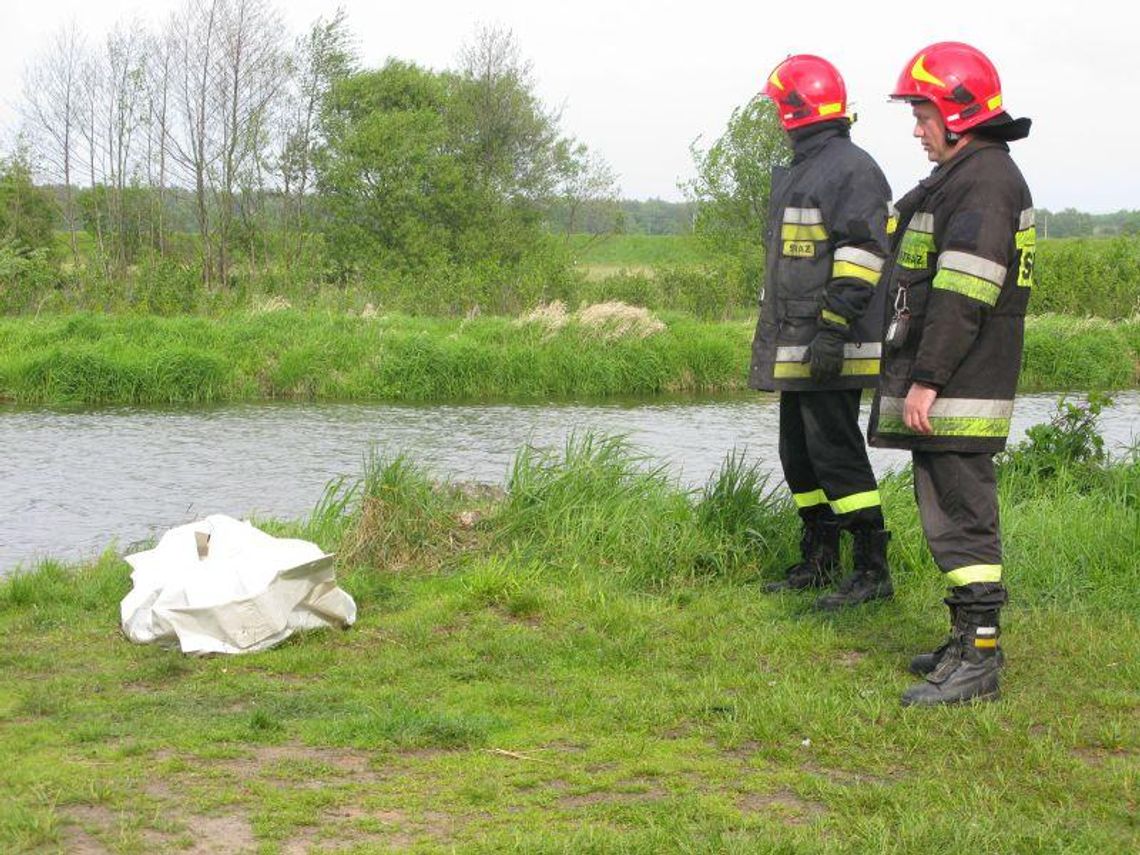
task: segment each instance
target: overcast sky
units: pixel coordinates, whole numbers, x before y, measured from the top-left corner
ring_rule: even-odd
[[[911,137],[910,109],[885,100],[906,60],[921,46],[937,40],[964,40],[987,52],[1000,71],[1007,109],[1035,120],[1031,138],[1012,146],[1038,206],[1103,212],[1140,207],[1140,115],[1136,85],[1140,12],[1135,5],[1104,0],[1005,2],[812,2],[621,0],[548,3],[537,0],[468,0],[464,2],[380,2],[373,0],[283,0],[277,4],[294,34],[303,31],[316,18],[344,7],[365,64],[376,67],[391,55],[438,69],[453,66],[460,47],[481,23],[510,27],[534,67],[541,97],[563,109],[563,129],[583,140],[613,165],[625,197],[681,199],[676,183],[692,175],[689,145],[698,136],[706,144],[719,136],[731,111],[758,91],[771,68],[790,52],[823,54],[842,70],[858,118],[854,138],[881,163],[897,198],[930,170],[919,145]],[[114,25],[133,18],[156,23],[185,0],[6,0],[0,36],[0,125],[11,138],[26,65],[45,48],[53,33],[73,19],[91,42],[99,42]]]

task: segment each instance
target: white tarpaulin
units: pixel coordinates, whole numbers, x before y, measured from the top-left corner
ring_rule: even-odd
[[[223,515],[211,515],[200,521],[175,528],[164,534],[154,549],[126,556],[135,588],[121,602],[122,629],[132,641],[178,647],[185,653],[245,653],[268,649],[298,630],[332,626],[345,628],[355,622],[357,608],[352,598],[335,584],[334,557],[308,541],[276,538],[245,522]]]

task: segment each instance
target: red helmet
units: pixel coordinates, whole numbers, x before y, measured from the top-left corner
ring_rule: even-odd
[[[782,127],[789,131],[803,126],[848,116],[845,84],[837,69],[827,60],[814,55],[798,54],[787,58],[772,71],[764,88],[764,94],[776,103]]]
[[[909,101],[931,101],[939,111],[949,132],[962,133],[1003,112],[1000,80],[996,68],[982,52],[966,44],[958,42],[939,42],[922,49],[909,60],[899,78],[891,98]]]

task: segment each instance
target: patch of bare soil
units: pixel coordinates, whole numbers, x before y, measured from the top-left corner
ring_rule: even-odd
[[[722,750],[721,753],[725,755],[741,762],[748,762],[752,757],[761,747],[760,743],[752,740],[746,740],[736,747]]]
[[[1136,758],[1140,754],[1137,750],[1119,749],[1114,750],[1097,747],[1079,747],[1072,749],[1072,754],[1087,764],[1098,767],[1104,766],[1108,762],[1115,759]]]
[[[366,752],[340,748],[329,748],[311,747],[293,743],[279,746],[258,746],[253,753],[253,757],[238,761],[242,767],[243,773],[248,774],[249,767],[261,768],[293,762],[301,761],[321,764],[329,767],[337,773],[357,779],[375,780],[377,776],[370,767],[371,755]]]
[[[822,777],[834,784],[845,786],[855,786],[865,784],[881,786],[886,785],[891,782],[880,777],[861,772],[855,772],[823,766],[812,762],[804,763],[802,768],[809,773]]]
[[[666,792],[660,788],[654,787],[641,792],[596,791],[584,794],[563,796],[559,800],[559,804],[565,808],[574,809],[585,808],[600,804],[631,804],[658,801],[666,797]]]
[[[195,843],[189,850],[182,850],[190,855],[236,855],[256,852],[257,848],[248,817],[230,814],[218,816],[192,816],[186,818],[186,822]]]
[[[828,808],[822,803],[805,799],[788,789],[784,788],[770,793],[749,793],[742,796],[737,803],[738,809],[744,813],[775,815],[784,825],[795,826],[805,824],[815,817],[825,814]]]
[[[116,814],[111,809],[102,806],[77,805],[68,808],[62,812],[63,820],[63,834],[64,850],[75,855],[101,855],[110,851],[96,836],[99,832],[108,831],[118,825]]]

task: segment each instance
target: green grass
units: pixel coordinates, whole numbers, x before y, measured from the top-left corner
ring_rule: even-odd
[[[990,706],[932,710],[900,708],[907,657],[941,639],[946,623],[938,575],[925,551],[905,472],[883,483],[897,593],[895,601],[830,619],[810,612],[808,595],[764,596],[755,583],[789,562],[797,535],[794,512],[782,496],[767,498],[755,468],[736,456],[700,492],[686,494],[619,440],[578,436],[557,454],[520,453],[505,496],[434,484],[403,458],[372,459],[359,486],[336,484],[309,520],[269,528],[340,550],[339,580],[357,599],[361,619],[351,631],[307,633],[263,654],[195,659],[129,643],[117,632],[118,602],[129,587],[127,566],[112,555],[75,570],[50,563],[0,584],[0,660],[7,678],[0,687],[0,850],[147,852],[228,845],[267,853],[316,850],[459,852],[1134,851],[1140,841],[1135,816],[1140,720],[1140,566],[1140,463],[1078,468],[1046,479],[1025,462],[1002,469],[1001,496],[1011,606],[1006,610],[1004,699]]]
[[[374,317],[288,310],[219,318],[81,315],[37,318],[0,318],[0,400],[47,404],[151,404],[266,400],[401,400],[537,399],[701,392],[731,392],[745,389],[754,320],[710,322],[679,314],[663,315],[664,328],[654,328],[655,317],[642,312],[626,330],[620,313],[598,323],[570,315],[562,326],[541,317],[524,323],[512,318],[437,319],[390,315]],[[1140,320],[1114,322],[1047,316],[1028,320],[1022,390],[1131,388],[1140,380]]]
[[[700,239],[693,235],[653,235],[630,234],[607,236],[595,239],[587,235],[571,235],[570,240],[571,251],[578,263],[589,265],[605,265],[615,267],[648,267],[704,264],[712,260]]]

